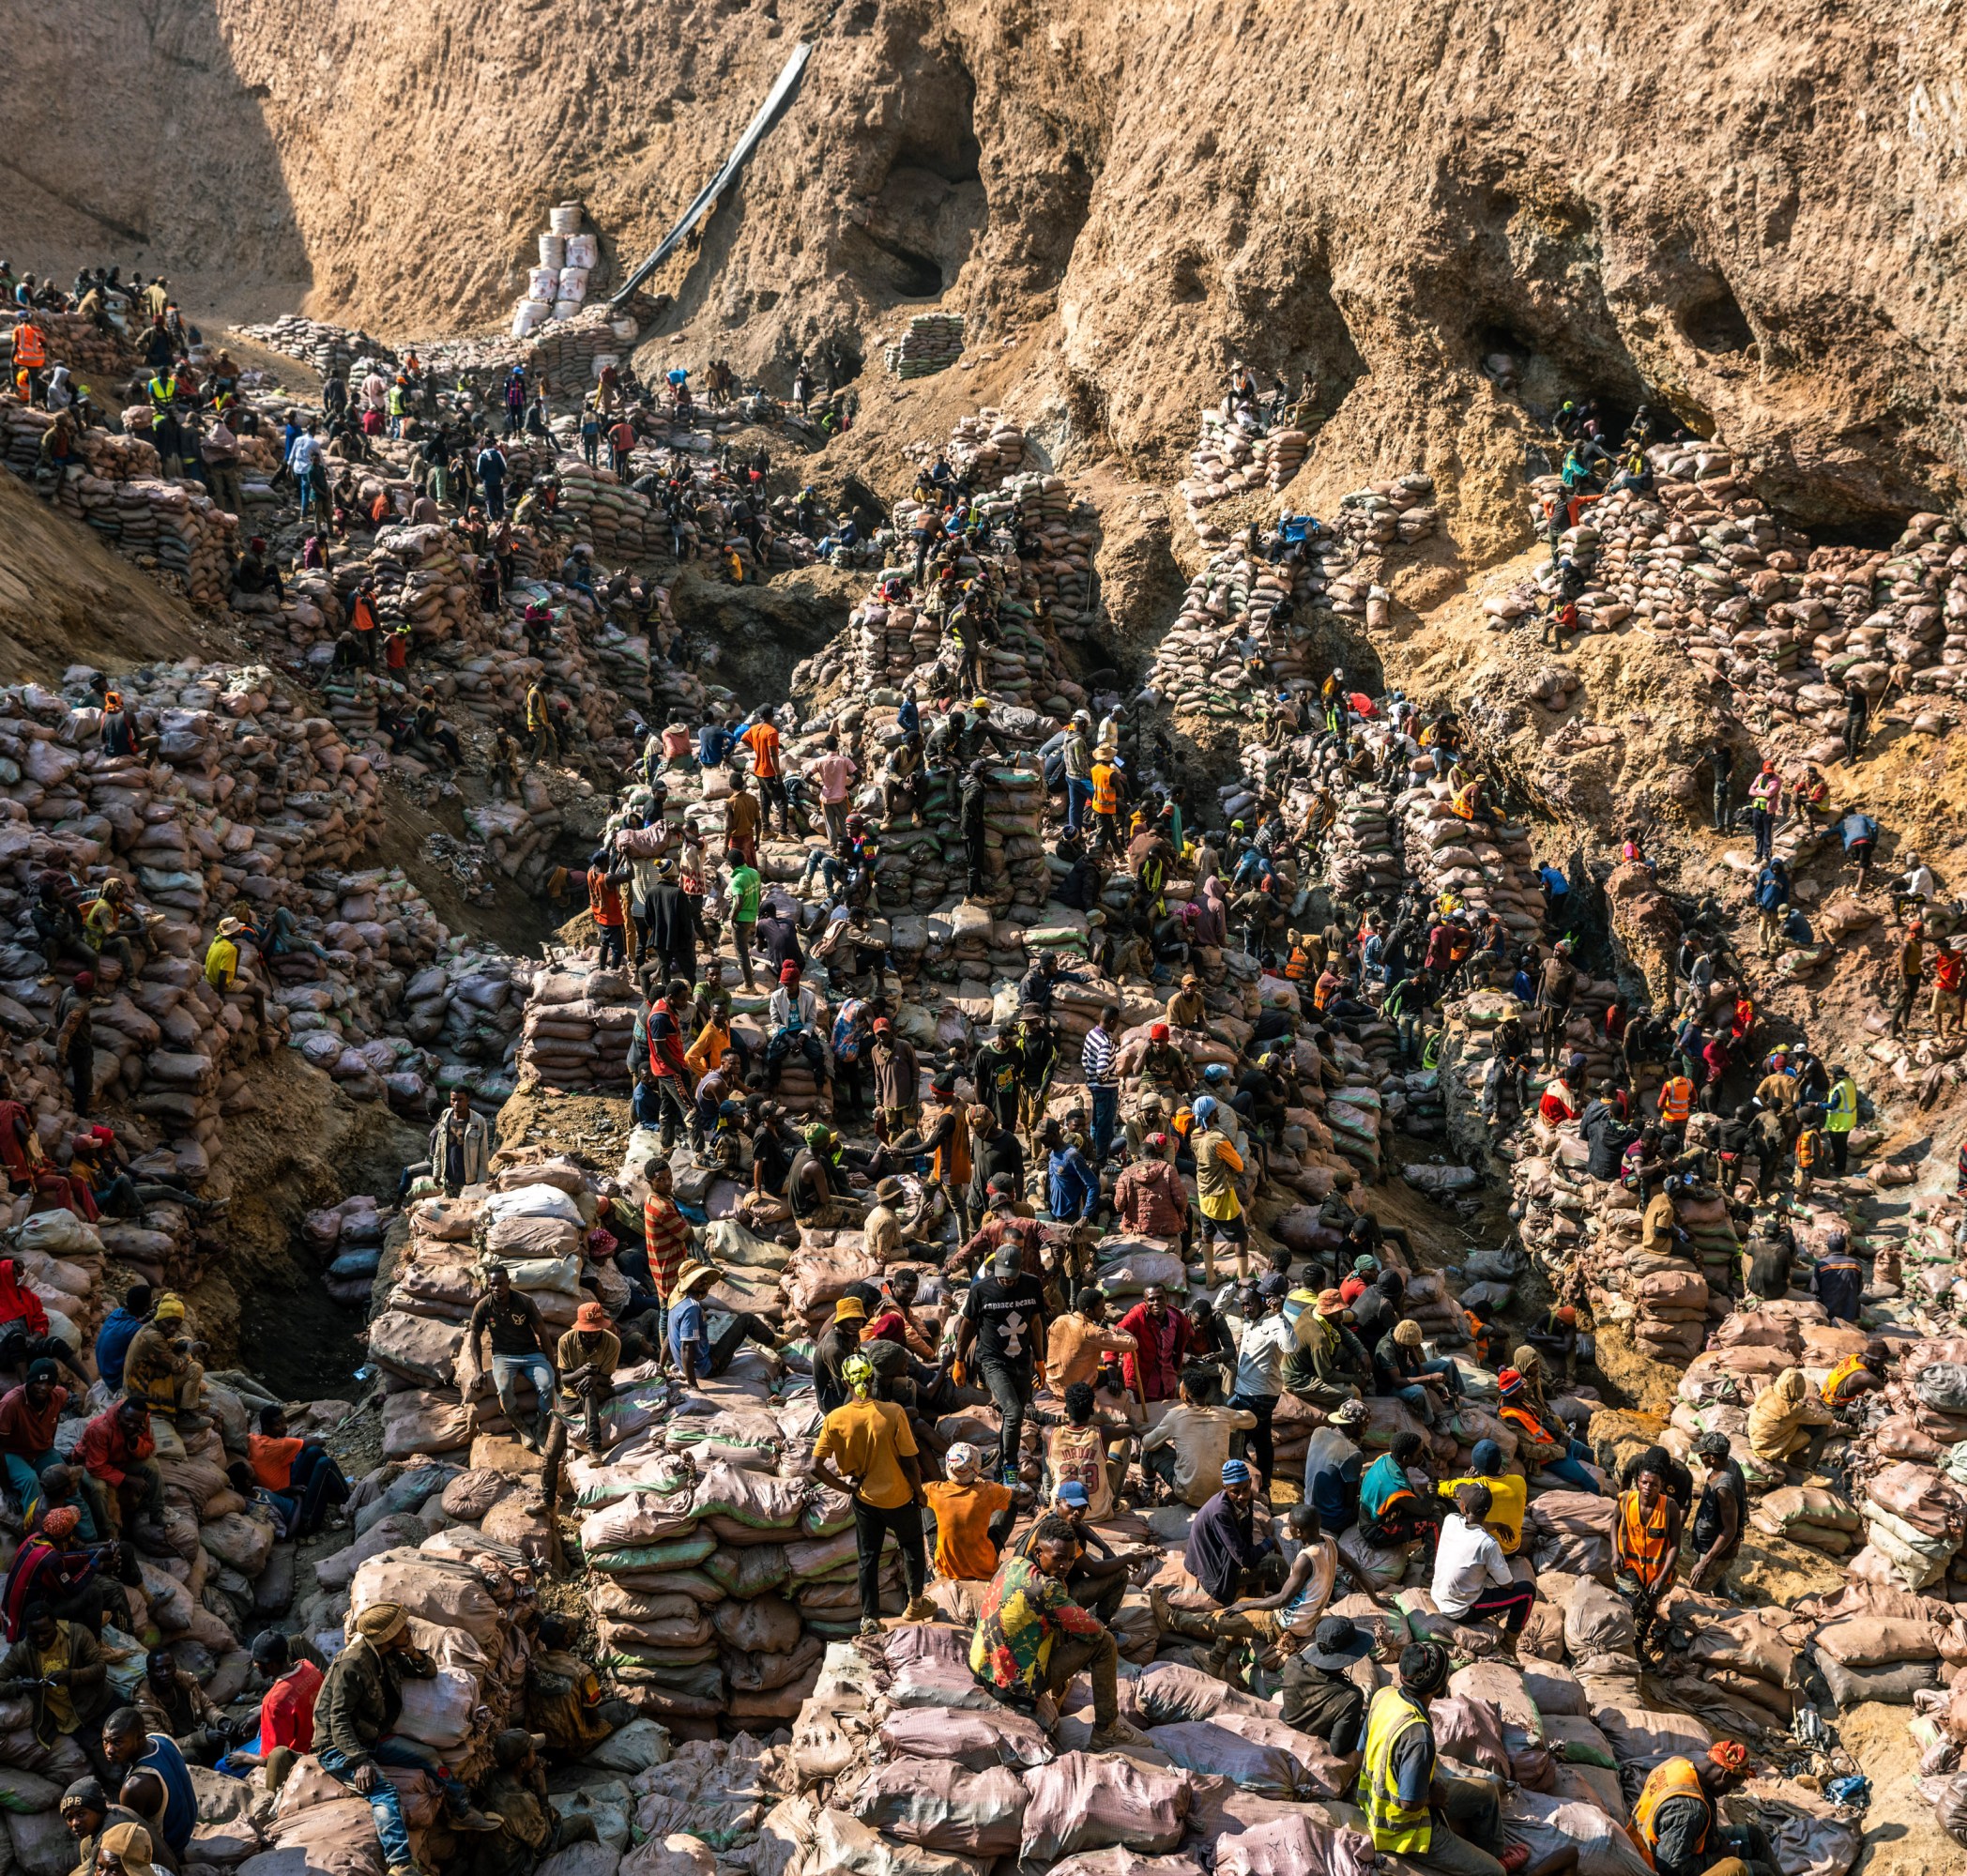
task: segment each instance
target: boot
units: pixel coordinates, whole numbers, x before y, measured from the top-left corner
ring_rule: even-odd
[[[1173,1633],[1192,1639],[1212,1641],[1217,1640],[1216,1632],[1210,1619],[1201,1613],[1178,1609],[1172,1607],[1166,1590],[1157,1586],[1150,1587],[1151,1609],[1157,1626],[1164,1633]]]
[[[911,1624],[926,1623],[936,1620],[941,1612],[938,1606],[924,1595],[918,1595],[908,1602],[900,1618],[902,1622]]]

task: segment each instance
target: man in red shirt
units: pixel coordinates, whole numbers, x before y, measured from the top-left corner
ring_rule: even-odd
[[[617,477],[626,483],[631,477],[631,454],[635,439],[635,432],[627,419],[623,417],[607,431],[611,453],[611,465]]]
[[[778,730],[769,718],[759,716],[741,734],[739,740],[752,751],[754,773],[758,782],[763,819],[768,826],[774,804],[779,811],[781,837],[790,838],[789,803],[783,774],[782,742]]]
[[[27,1526],[31,1529],[41,1501],[40,1472],[62,1462],[54,1448],[54,1434],[64,1407],[70,1397],[69,1389],[57,1384],[58,1366],[44,1357],[30,1364],[25,1382],[0,1396],[0,1463],[4,1463],[8,1493],[21,1507]]]
[[[162,1482],[153,1457],[156,1448],[150,1426],[148,1408],[143,1401],[127,1397],[88,1423],[76,1452],[87,1478],[106,1487],[105,1506],[114,1493],[118,1533],[128,1536],[138,1515],[153,1523],[161,1518],[163,1507]]]
[[[315,1662],[295,1655],[291,1638],[280,1631],[268,1630],[256,1637],[252,1649],[254,1669],[270,1682],[261,1703],[258,1736],[228,1756],[223,1769],[243,1772],[265,1763],[279,1750],[302,1755],[312,1750],[314,1733],[314,1705],[325,1676]]]
[[[1117,1328],[1136,1339],[1136,1352],[1121,1354],[1121,1365],[1126,1386],[1145,1404],[1173,1400],[1179,1394],[1180,1371],[1188,1353],[1197,1346],[1192,1324],[1184,1312],[1168,1304],[1165,1287],[1151,1284],[1143,1291],[1142,1300],[1122,1317]]]

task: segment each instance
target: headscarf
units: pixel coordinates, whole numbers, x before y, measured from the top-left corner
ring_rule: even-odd
[[[1206,1128],[1216,1113],[1218,1105],[1214,1098],[1205,1095],[1192,1102],[1191,1111],[1197,1126]]]
[[[841,1365],[841,1378],[856,1399],[864,1400],[871,1398],[876,1374],[872,1362],[864,1355],[855,1354],[848,1357]]]
[[[56,1506],[46,1511],[41,1520],[41,1527],[44,1536],[57,1541],[71,1535],[79,1526],[80,1513],[75,1507]]]
[[[1722,1740],[1709,1747],[1708,1758],[1716,1766],[1731,1774],[1746,1774],[1749,1762],[1747,1750],[1742,1744],[1731,1740]]]

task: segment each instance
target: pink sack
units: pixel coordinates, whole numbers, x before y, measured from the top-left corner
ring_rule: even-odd
[[[1220,1839],[1217,1846],[1216,1876],[1368,1876],[1379,1865],[1369,1838],[1350,1829],[1328,1829],[1299,1814],[1261,1824],[1241,1834]]]
[[[1024,1818],[1021,1854],[1027,1862],[1048,1863],[1074,1853],[1121,1844],[1151,1853],[1172,1850],[1181,1842],[1190,1797],[1187,1774],[1146,1767],[1125,1758],[1073,1752],[1024,1775],[1028,1800]]]
[[[991,1858],[1016,1853],[1027,1795],[1017,1774],[1000,1765],[973,1773],[950,1761],[899,1759],[871,1770],[851,1796],[849,1807],[856,1818],[886,1835],[930,1849]]]
[[[946,1760],[975,1772],[999,1764],[1022,1769],[1047,1764],[1055,1755],[1050,1740],[1033,1719],[999,1707],[966,1711],[926,1707],[895,1709],[882,1720],[877,1733],[885,1749],[897,1757]]]

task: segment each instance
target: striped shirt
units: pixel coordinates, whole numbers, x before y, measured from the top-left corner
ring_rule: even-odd
[[[1109,1085],[1116,1083],[1115,1069],[1116,1052],[1112,1039],[1101,1026],[1095,1026],[1087,1035],[1082,1050],[1081,1068],[1088,1087]]]
[[[645,1240],[654,1287],[659,1296],[666,1302],[673,1285],[690,1252],[690,1227],[673,1199],[661,1198],[653,1194],[646,1200],[644,1213]]]

